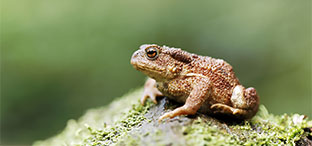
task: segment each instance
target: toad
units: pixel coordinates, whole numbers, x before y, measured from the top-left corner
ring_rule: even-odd
[[[259,102],[259,97],[255,89],[251,87],[247,88],[241,85],[238,79],[235,75],[231,65],[221,59],[217,59],[207,56],[202,56],[187,52],[180,49],[164,46],[160,46],[153,44],[140,45],[140,49],[133,53],[131,60],[133,67],[147,75],[149,77],[145,83],[143,95],[141,99],[141,104],[144,104],[148,97],[155,103],[157,103],[156,96],[166,96],[170,99],[183,104],[184,105],[164,114],[165,115],[160,116],[159,121],[181,115],[193,115],[198,111],[213,115],[226,115],[234,118],[243,120],[252,118],[258,110]]]

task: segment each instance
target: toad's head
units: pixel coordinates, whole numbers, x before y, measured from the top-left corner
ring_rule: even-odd
[[[183,66],[188,64],[192,62],[193,59],[191,54],[187,52],[180,49],[174,48],[170,48],[166,46],[161,47],[157,45],[153,44],[146,44],[140,46],[140,49],[133,53],[131,60],[131,64],[138,70],[143,72],[143,73],[156,80],[157,81],[161,81],[175,78],[176,77],[182,72],[183,68]]]

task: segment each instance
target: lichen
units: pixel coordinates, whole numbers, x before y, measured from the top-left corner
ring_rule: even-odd
[[[306,141],[310,141],[312,136],[311,129],[306,127],[312,127],[312,121],[303,115],[295,114],[274,115],[269,113],[263,105],[260,106],[259,111],[255,117],[248,121],[226,121],[198,113],[196,116],[181,116],[171,119],[167,119],[160,123],[156,119],[164,113],[172,110],[178,106],[166,98],[161,99],[158,105],[149,102],[144,106],[140,105],[138,100],[143,89],[138,89],[129,94],[114,101],[110,105],[90,110],[78,120],[70,120],[63,132],[52,138],[42,141],[35,142],[34,146],[75,145],[79,146],[82,145],[90,146],[109,145],[123,145],[127,146],[144,145],[232,145],[290,145],[301,144]]]

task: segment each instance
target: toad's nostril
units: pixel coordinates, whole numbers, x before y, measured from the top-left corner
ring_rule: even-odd
[[[135,51],[137,52],[134,52],[131,58],[131,64],[136,64],[137,59],[139,55],[139,51]]]
[[[139,51],[137,51],[133,53],[132,58],[132,59],[137,57],[139,53]]]

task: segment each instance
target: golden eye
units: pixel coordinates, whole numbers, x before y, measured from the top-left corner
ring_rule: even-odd
[[[149,47],[151,48],[148,48],[144,51],[146,51],[146,56],[149,58],[147,59],[152,59],[152,60],[157,58],[158,56],[158,49],[153,47]]]

